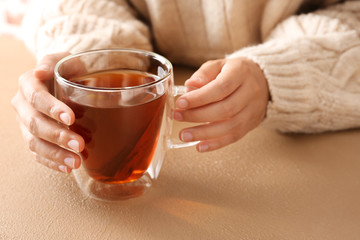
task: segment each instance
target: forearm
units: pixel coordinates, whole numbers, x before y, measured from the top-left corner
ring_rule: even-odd
[[[264,72],[267,79],[271,96],[271,100],[268,105],[267,115],[265,123],[281,131],[302,132],[317,132],[358,127],[360,126],[360,73],[359,69],[360,53],[360,3],[352,2],[310,14],[291,17],[280,24],[274,30],[267,41],[263,44],[241,50],[229,56],[229,58],[243,56],[250,58],[260,65]]]

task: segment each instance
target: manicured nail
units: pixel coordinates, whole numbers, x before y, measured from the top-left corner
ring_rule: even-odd
[[[61,113],[59,116],[61,120],[64,124],[70,125],[70,115],[66,113]]]
[[[79,152],[79,142],[75,140],[71,140],[68,142],[68,146],[73,150]]]
[[[67,167],[62,165],[61,165],[57,168],[59,168],[59,170],[65,173],[68,173]]]
[[[64,163],[68,166],[74,169],[75,167],[75,159],[72,157],[67,157],[64,159]]]
[[[193,76],[192,77],[185,81],[185,86],[186,84],[186,82],[194,82],[201,83],[203,81],[202,78]]]
[[[46,72],[50,70],[50,66],[46,64],[42,64],[40,65],[35,68],[35,71],[45,71]]]
[[[200,152],[204,152],[208,150],[209,149],[209,145],[207,144],[200,144],[198,147],[198,148]]]
[[[179,99],[177,102],[177,106],[180,108],[184,109],[184,108],[188,107],[188,101],[184,99]]]
[[[182,132],[181,135],[181,140],[185,142],[188,142],[193,140],[193,135],[189,132]]]
[[[181,113],[179,112],[175,112],[174,115],[174,119],[180,121],[184,120],[183,119],[183,117]]]

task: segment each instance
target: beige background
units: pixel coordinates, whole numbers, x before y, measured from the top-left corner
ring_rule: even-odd
[[[85,197],[79,190],[71,175],[66,175],[49,170],[34,161],[21,136],[10,101],[17,88],[17,79],[20,74],[34,66],[34,59],[21,42],[8,37],[0,37],[0,63],[1,83],[0,106],[0,239],[360,239],[360,130],[347,131],[314,135],[282,135],[270,130],[262,128],[257,129],[235,144],[215,152],[199,154],[193,148],[176,150],[169,152],[158,180],[150,191],[140,198],[114,203],[99,202]],[[178,68],[175,77],[180,84],[192,71],[188,69]]]

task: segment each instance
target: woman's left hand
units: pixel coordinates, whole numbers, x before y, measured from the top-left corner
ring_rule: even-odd
[[[262,70],[257,64],[250,60],[245,58],[236,58],[232,59],[224,59],[209,61],[204,64],[185,82],[185,86],[199,88],[185,94],[178,99],[176,103],[177,108],[174,113],[175,120],[191,122],[205,123],[201,125],[185,129],[180,132],[180,139],[185,142],[194,141],[201,141],[197,146],[197,150],[201,152],[215,150],[235,142],[241,138],[248,132],[258,126],[265,119],[267,105],[269,100],[269,91],[267,81]]]

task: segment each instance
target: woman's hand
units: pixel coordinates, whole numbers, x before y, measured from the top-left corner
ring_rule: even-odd
[[[72,110],[66,105],[54,97],[49,91],[53,82],[53,71],[56,64],[59,60],[70,53],[59,53],[45,56],[36,68],[25,73],[19,78],[19,89],[12,100],[12,104],[17,113],[17,117],[21,130],[30,150],[34,153],[36,160],[47,167],[66,173],[70,173],[72,169],[79,168],[81,161],[78,153],[84,149],[84,141],[81,136],[69,130],[67,126],[73,124],[75,120],[75,116]]]
[[[185,142],[194,141],[201,141],[197,146],[197,150],[201,152],[215,150],[230,144],[242,138],[245,134],[259,125],[265,117],[266,113],[267,104],[269,100],[269,92],[266,78],[258,65],[249,59],[243,58],[237,58],[233,59],[225,59],[209,61],[202,65],[184,85],[200,88],[189,92],[180,97],[177,101],[174,116],[175,120],[202,123],[206,123],[201,125],[185,129],[180,132],[180,139]]]

